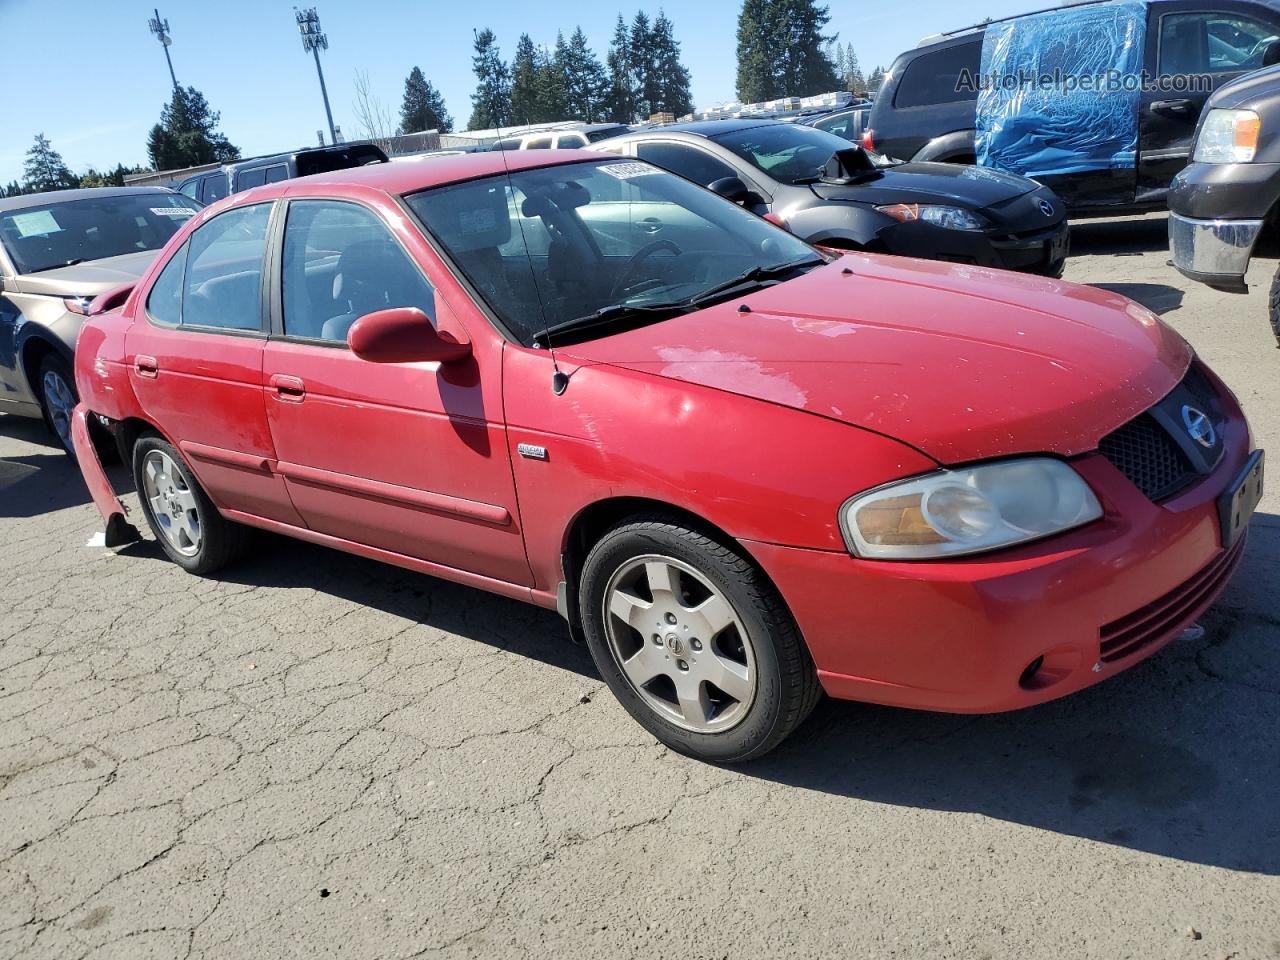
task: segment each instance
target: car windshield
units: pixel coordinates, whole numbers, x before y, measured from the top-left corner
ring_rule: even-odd
[[[775,123],[742,129],[715,136],[714,140],[775,180],[788,184],[808,182],[820,176],[822,168],[835,152],[852,148],[849,141],[825,131],[802,125],[786,123]],[[890,161],[874,153],[867,153],[876,166],[890,166]]]
[[[30,274],[89,261],[133,253],[158,250],[201,207],[185,195],[165,193],[144,193],[84,198],[25,207],[0,213],[0,240],[19,274]]]
[[[651,322],[698,308],[716,297],[733,295],[764,283],[777,282],[823,260],[815,250],[797,238],[707,190],[643,162],[613,159],[537,168],[426,190],[405,199],[513,336],[527,344],[538,342],[550,328],[561,342],[607,333],[609,324]]]

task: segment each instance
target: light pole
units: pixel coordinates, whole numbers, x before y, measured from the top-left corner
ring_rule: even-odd
[[[148,21],[149,30],[160,42],[164,51],[174,90],[179,89],[169,51],[169,47],[172,42],[167,19],[161,19],[157,9],[153,9],[154,17]]]
[[[304,51],[312,53],[314,57],[332,143],[337,144],[337,136],[333,120],[322,70],[319,58],[319,51],[328,47],[327,38],[320,28],[320,21],[315,8],[300,10],[294,7],[297,23],[301,34]]]

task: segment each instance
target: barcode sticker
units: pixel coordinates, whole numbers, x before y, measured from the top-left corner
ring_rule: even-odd
[[[632,161],[607,164],[598,168],[603,172],[622,180],[628,180],[640,176],[656,174],[662,171],[646,163]]]

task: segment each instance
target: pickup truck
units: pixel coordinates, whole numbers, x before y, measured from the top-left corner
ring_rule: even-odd
[[[1245,275],[1260,237],[1280,220],[1280,65],[1255,72],[1217,90],[1201,115],[1193,140],[1192,162],[1174,178],[1169,195],[1169,234],[1173,265],[1187,277],[1230,292],[1247,293]],[[1280,269],[1270,286],[1269,315],[1274,334],[1280,344]]]
[[[898,159],[978,163],[1031,177],[1054,189],[1074,214],[1126,213],[1164,207],[1170,181],[1187,162],[1191,138],[1202,106],[1213,91],[1242,75],[1280,60],[1280,4],[1273,0],[1116,0],[1081,4],[1003,19],[929,38],[894,61],[869,116],[862,145]],[[1081,77],[1118,78],[1121,88],[1080,88]],[[1048,85],[1027,85],[1026,76],[1051,78]]]

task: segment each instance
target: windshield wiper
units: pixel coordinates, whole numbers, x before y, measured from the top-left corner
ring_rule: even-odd
[[[539,340],[545,340],[551,335],[570,330],[581,330],[607,325],[630,316],[654,314],[675,314],[686,312],[690,305],[688,300],[682,301],[663,301],[655,303],[636,305],[621,303],[608,305],[592,313],[563,321],[546,328],[541,332]]]
[[[703,291],[686,301],[687,306],[696,307],[705,303],[711,299],[735,291],[738,287],[777,278],[804,267],[815,266],[827,262],[824,257],[815,256],[785,263],[753,267],[736,276]]]
[[[59,263],[55,263],[32,270],[26,271],[29,273],[37,273],[77,265],[84,262],[88,258],[74,258]]]

